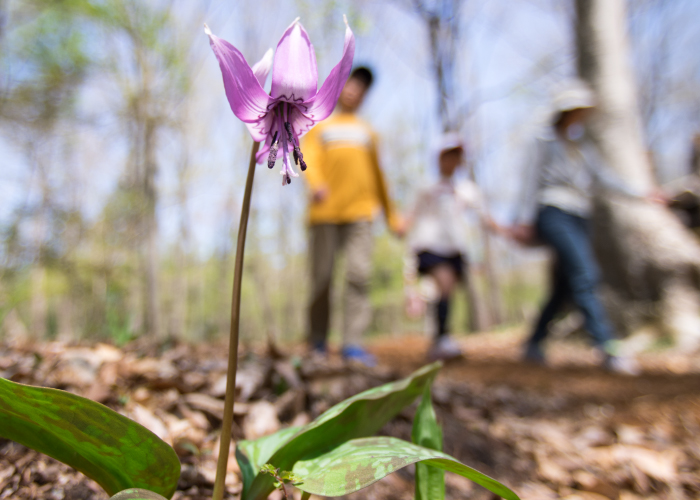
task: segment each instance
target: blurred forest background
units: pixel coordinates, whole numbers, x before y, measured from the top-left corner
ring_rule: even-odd
[[[557,85],[576,74],[575,5],[557,0],[476,1],[262,0],[251,2],[157,0],[0,0],[0,336],[28,335],[35,338],[111,339],[120,344],[142,335],[204,341],[227,332],[235,235],[251,138],[229,110],[217,64],[202,29],[203,22],[242,51],[251,63],[258,60],[298,15],[316,47],[320,78],[324,78],[341,53],[344,12],[357,36],[356,63],[373,67],[378,79],[361,113],[382,135],[382,159],[392,195],[401,209],[409,207],[415,189],[435,175],[434,139],[445,126],[458,127],[468,142],[469,171],[482,189],[493,217],[504,226],[512,221],[518,208],[519,164],[527,143],[548,120],[550,95]],[[692,0],[636,0],[627,2],[630,48],[646,143],[658,182],[664,185],[688,173],[692,138],[700,128],[700,33],[696,28],[700,5]],[[283,189],[277,174],[261,167],[255,190],[243,285],[242,332],[248,342],[271,335],[282,341],[300,341],[305,331],[306,277],[305,189],[302,181]],[[472,296],[480,298],[475,308],[462,305],[453,319],[456,332],[521,323],[535,311],[547,283],[546,254],[540,250],[526,250],[499,238],[485,238],[474,220],[471,256],[474,272]],[[405,247],[378,223],[372,288],[373,332],[394,333],[422,330],[422,323],[405,319],[402,270]]]

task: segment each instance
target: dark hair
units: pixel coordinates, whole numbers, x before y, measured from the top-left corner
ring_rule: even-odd
[[[559,128],[563,122],[566,116],[570,111],[571,110],[562,110],[564,111],[559,111],[554,117],[552,124],[554,128]]]
[[[350,78],[355,78],[364,83],[367,88],[371,87],[373,80],[373,76],[372,72],[369,68],[362,66],[354,68],[350,75]]]

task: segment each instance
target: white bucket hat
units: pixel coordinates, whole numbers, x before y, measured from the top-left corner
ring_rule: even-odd
[[[460,149],[465,150],[464,142],[458,132],[450,131],[442,134],[436,142],[436,151],[438,156],[444,152],[449,151],[456,149]]]
[[[591,88],[584,82],[580,80],[573,80],[562,86],[558,92],[556,92],[553,101],[553,112],[558,113],[579,109],[595,107],[596,103],[595,95]]]

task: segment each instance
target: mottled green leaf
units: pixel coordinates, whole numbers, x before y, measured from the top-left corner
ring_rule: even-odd
[[[300,426],[283,429],[273,434],[262,437],[256,440],[243,440],[238,442],[236,448],[236,457],[243,479],[243,496],[247,492],[257,474],[275,452],[298,432],[303,428]]]
[[[276,468],[270,464],[264,464],[260,469],[261,472],[273,475],[273,476],[277,474],[279,469]]]
[[[432,404],[430,386],[426,386],[420,403],[415,413],[412,432],[412,443],[432,450],[443,451],[443,437],[442,430],[437,421]],[[444,470],[419,461],[416,465],[415,482],[415,500],[443,500],[445,496],[445,489]]]
[[[120,492],[110,498],[110,500],[168,500],[164,497],[151,491],[137,488],[131,488]]]
[[[280,477],[285,483],[289,483],[296,484],[302,481],[302,479],[297,475],[292,472],[288,471],[283,471],[280,475]]]
[[[295,463],[300,459],[317,456],[351,439],[370,436],[374,434],[405,407],[410,404],[422,393],[425,386],[430,384],[442,364],[438,362],[421,368],[408,377],[361,393],[335,405],[301,430],[271,456],[267,461],[281,470],[292,470]],[[244,492],[243,500],[263,500],[274,490],[273,479],[268,475],[258,474],[251,485],[250,489]]]
[[[175,492],[180,471],[180,462],[173,449],[145,427],[96,402],[61,390],[23,385],[0,378],[0,437],[12,440],[52,457],[73,467],[99,483],[111,495],[132,488],[145,488],[168,498]]]
[[[451,456],[438,451],[432,450],[393,437],[371,437],[351,440],[327,452],[305,460],[298,460],[292,471],[301,477],[303,482],[296,487],[309,493],[329,497],[345,495],[357,491],[410,464],[420,462],[461,475],[481,485],[507,500],[519,500],[517,495],[508,488],[497,481],[459,462]]]

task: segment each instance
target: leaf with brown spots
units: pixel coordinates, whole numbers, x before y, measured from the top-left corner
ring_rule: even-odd
[[[23,385],[0,378],[0,436],[14,441],[52,457],[75,468],[97,482],[111,495],[130,488],[144,488],[170,499],[176,488],[180,470],[180,462],[173,449],[145,427],[96,402],[61,390]]]

